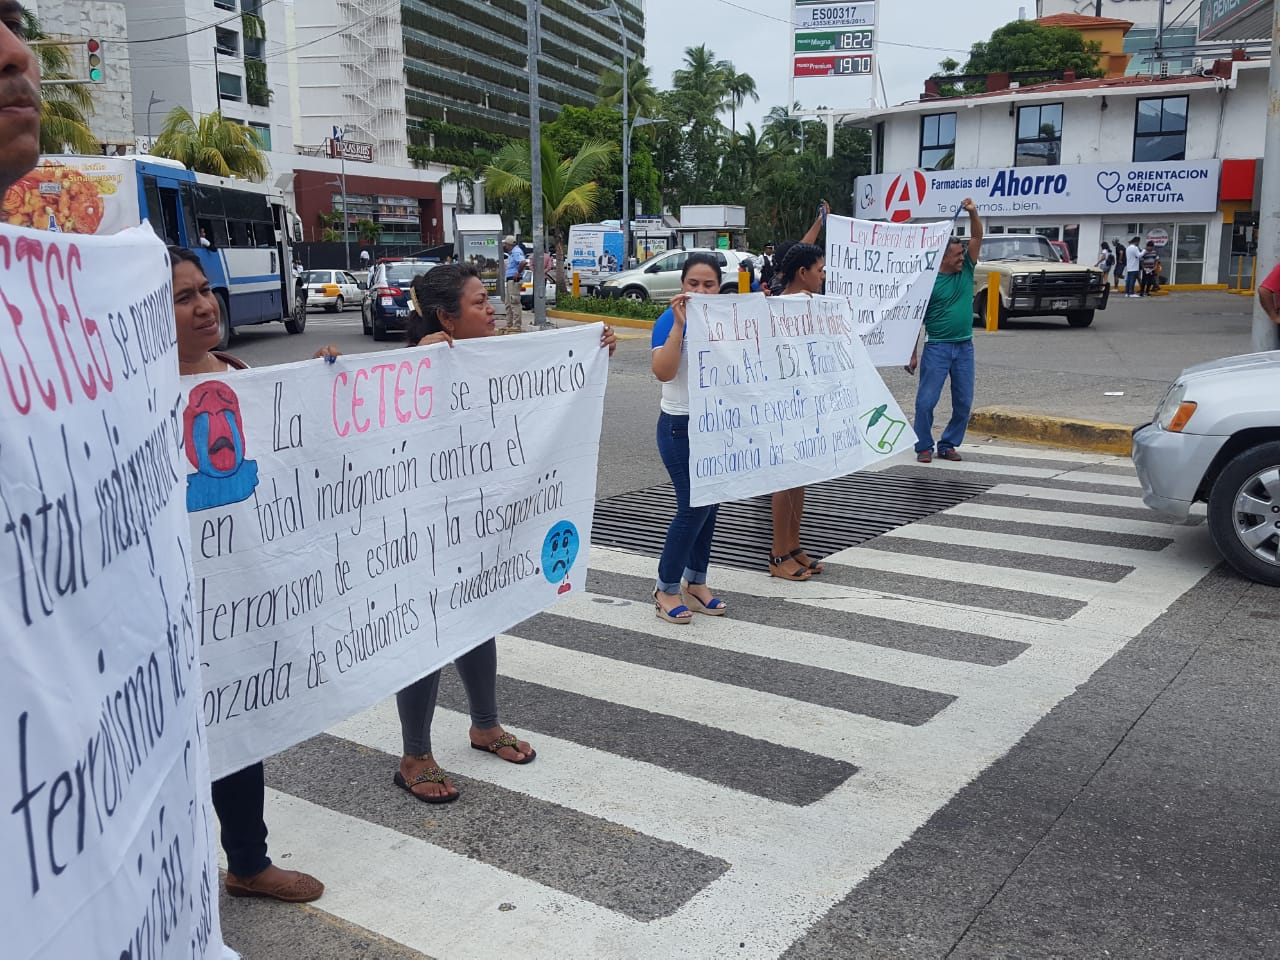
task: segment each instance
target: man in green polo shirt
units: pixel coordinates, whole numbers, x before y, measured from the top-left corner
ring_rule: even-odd
[[[966,198],[961,206],[969,215],[970,233],[968,242],[952,237],[944,252],[924,319],[926,341],[919,355],[914,352],[908,369],[914,372],[919,359],[919,379],[914,418],[917,461],[930,463],[934,455],[933,423],[934,411],[945,381],[950,377],[952,415],[937,444],[937,457],[957,462],[962,458],[956,450],[963,440],[971,410],[974,392],[975,370],[972,336],[973,320],[974,274],[983,236],[983,224],[973,200]]]

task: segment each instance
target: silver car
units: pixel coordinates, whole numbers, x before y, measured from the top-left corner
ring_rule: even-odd
[[[744,251],[693,249],[668,251],[655,256],[638,267],[614,275],[600,286],[600,296],[607,297],[668,302],[681,290],[681,270],[691,253],[709,253],[715,256],[722,269],[721,293],[736,293],[738,289],[738,270],[742,261],[752,259],[752,255]]]
[[[1186,520],[1193,503],[1206,502],[1209,531],[1216,546],[1230,565],[1249,579],[1280,586],[1280,350],[1223,359],[1191,367],[1181,373],[1156,410],[1155,420],[1134,432],[1133,458],[1147,506],[1175,520]]]

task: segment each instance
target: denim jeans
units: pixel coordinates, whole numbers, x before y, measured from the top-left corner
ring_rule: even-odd
[[[944,381],[950,376],[952,415],[937,445],[939,452],[945,452],[962,444],[971,411],[974,393],[975,371],[973,341],[959,342],[926,342],[920,355],[918,388],[915,408],[914,427],[917,436],[916,453],[933,449],[933,427],[934,409],[940,397]]]
[[[706,582],[718,505],[690,507],[689,444],[689,416],[674,416],[663,411],[658,419],[657,430],[658,450],[672,480],[677,500],[677,511],[670,525],[660,559],[656,586],[662,593],[679,593],[682,578],[695,585]]]
[[[1138,271],[1127,271],[1126,276],[1126,296],[1133,295],[1135,292],[1135,287],[1137,283],[1139,275]]]

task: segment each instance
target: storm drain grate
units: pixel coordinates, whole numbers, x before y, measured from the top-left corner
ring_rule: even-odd
[[[882,474],[857,473],[807,487],[801,541],[812,557],[826,556],[939,512],[980,495],[991,489],[989,484]],[[594,512],[592,543],[658,557],[661,553],[669,523],[676,509],[672,485],[667,483],[599,501]],[[766,562],[771,542],[771,502],[768,495],[720,505],[711,557],[714,562],[735,568],[758,569]]]

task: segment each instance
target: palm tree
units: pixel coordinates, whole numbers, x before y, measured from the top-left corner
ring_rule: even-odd
[[[597,140],[586,141],[574,156],[561,158],[549,142],[543,137],[540,153],[542,173],[542,201],[544,219],[557,253],[557,286],[564,290],[563,244],[570,224],[589,221],[595,216],[601,200],[601,192],[596,179],[613,159],[617,148],[615,144]],[[531,152],[526,142],[517,141],[504,146],[485,170],[484,177],[488,193],[496,198],[510,198],[520,203],[522,209],[529,209],[532,201],[531,172]]]
[[[630,61],[628,66],[629,80],[628,88],[629,108],[632,117],[639,116],[654,117],[659,107],[657,92],[653,85],[650,68],[640,59]],[[597,94],[602,105],[613,106],[621,105],[621,69],[620,62],[601,71]]]
[[[677,90],[690,91],[697,91],[718,102],[723,98],[726,89],[725,84],[726,73],[733,70],[732,65],[727,61],[716,59],[714,53],[703,44],[696,47],[686,48],[684,56],[685,67],[673,72],[673,85]]]
[[[738,73],[730,63],[725,70],[724,77],[725,105],[731,109],[731,130],[736,130],[736,109],[745,105],[748,99],[758,102],[759,98],[754,80],[748,73]]]
[[[57,154],[68,150],[80,154],[101,154],[100,144],[89,128],[85,114],[93,112],[93,103],[89,85],[83,83],[63,84],[42,86],[40,152],[44,154]],[[40,44],[34,48],[40,61],[40,72],[42,80],[72,80],[70,57],[66,47],[58,44]],[[47,39],[37,18],[29,11],[24,11],[23,16],[25,35],[32,40]]]
[[[474,169],[462,166],[454,166],[450,173],[441,178],[440,186],[454,185],[456,189],[456,198],[455,205],[459,213],[474,213],[474,199],[476,186],[483,176],[483,171],[480,167]]]
[[[152,154],[181,161],[190,170],[223,176],[234,176],[254,180],[263,180],[268,171],[263,142],[255,130],[232,120],[224,119],[220,111],[214,111],[196,121],[184,107],[178,106],[168,113]]]
[[[785,107],[779,105],[771,108],[765,118],[762,130],[762,136],[775,151],[796,150],[802,133],[802,120],[793,114]]]

